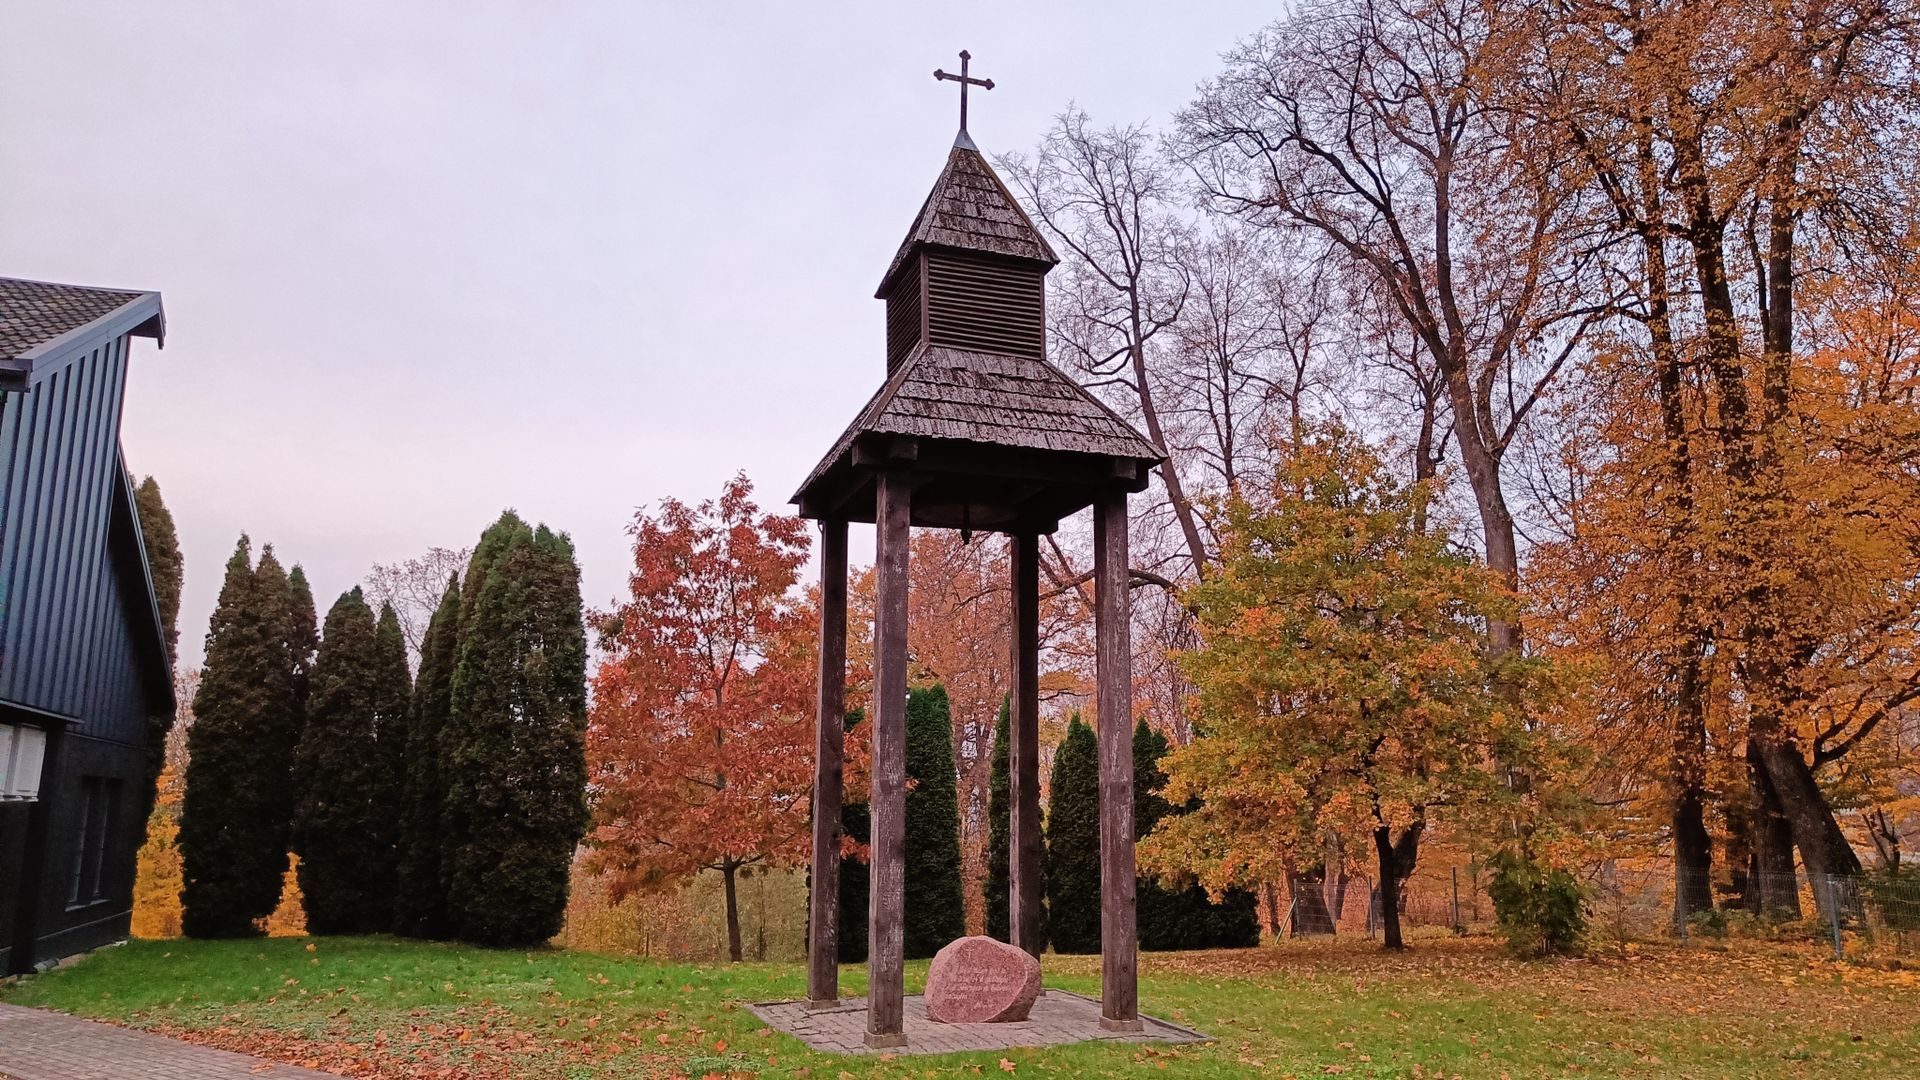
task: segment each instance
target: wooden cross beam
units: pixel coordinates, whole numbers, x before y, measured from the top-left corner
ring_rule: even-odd
[[[970,53],[963,49],[959,54],[961,61],[961,72],[957,75],[936,68],[934,75],[937,80],[954,81],[960,83],[960,132],[967,133],[968,101],[968,86],[978,86],[985,90],[990,90],[995,86],[992,79],[973,79],[968,73]]]

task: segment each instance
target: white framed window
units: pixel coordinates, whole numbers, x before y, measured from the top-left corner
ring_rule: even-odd
[[[40,728],[17,725],[0,725],[0,801],[33,801],[38,799],[47,734]]]

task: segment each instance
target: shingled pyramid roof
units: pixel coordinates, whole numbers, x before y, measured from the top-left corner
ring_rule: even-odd
[[[963,249],[1054,265],[1060,260],[998,176],[963,131],[955,143],[941,173],[883,277],[877,295],[883,296],[916,247],[926,245]]]
[[[1076,382],[1044,360],[922,344],[915,349],[837,441],[794,496],[796,501],[846,455],[859,436],[870,433],[965,441],[1000,446],[1123,457],[1158,463],[1164,455]]]

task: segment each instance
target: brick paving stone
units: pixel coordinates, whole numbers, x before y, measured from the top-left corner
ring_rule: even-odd
[[[1142,1015],[1143,1031],[1132,1034],[1101,1030],[1099,1001],[1061,990],[1048,989],[1036,1002],[1028,1021],[1006,1023],[946,1024],[927,1019],[923,995],[904,997],[904,1031],[907,1045],[883,1051],[902,1054],[930,1054],[1049,1046],[1086,1041],[1193,1043],[1211,1041],[1207,1035],[1155,1018]],[[864,1045],[867,1012],[864,998],[845,999],[838,1009],[808,1011],[801,1000],[749,1004],[749,1010],[772,1028],[798,1038],[814,1050],[840,1054],[878,1053]]]
[[[0,1076],[20,1080],[256,1080],[340,1080],[336,1075],[294,1067],[47,1011],[0,1004]]]

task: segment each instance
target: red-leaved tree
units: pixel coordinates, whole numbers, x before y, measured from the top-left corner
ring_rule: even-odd
[[[808,852],[817,614],[795,582],[811,546],[805,523],[796,517],[762,514],[751,498],[752,485],[742,473],[728,482],[718,500],[689,506],[671,498],[635,516],[631,597],[605,616],[602,644],[607,654],[595,677],[588,741],[595,810],[590,867],[609,876],[615,900],[637,890],[672,888],[705,869],[723,877],[730,959],[742,959],[735,879],[744,868],[804,863]]]

